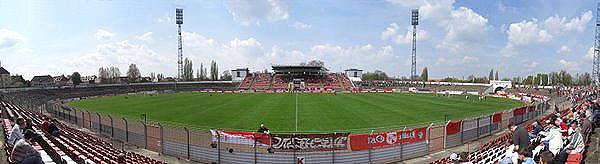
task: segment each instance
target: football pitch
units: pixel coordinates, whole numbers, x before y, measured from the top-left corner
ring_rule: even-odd
[[[272,132],[330,132],[337,131],[368,132],[372,129],[379,131],[394,129],[400,129],[404,127],[424,126],[432,122],[442,122],[446,119],[454,120],[490,114],[497,111],[501,111],[522,105],[520,101],[489,97],[485,100],[478,100],[476,95],[467,100],[465,96],[457,95],[447,96],[428,94],[388,93],[339,93],[335,94],[271,93],[191,93],[182,93],[161,94],[153,95],[125,95],[105,97],[100,97],[71,102],[70,106],[80,109],[118,116],[126,117],[132,120],[139,120],[142,114],[146,114],[149,121],[158,121],[164,124],[181,125],[204,129],[215,128],[232,130],[255,131],[262,121]]]

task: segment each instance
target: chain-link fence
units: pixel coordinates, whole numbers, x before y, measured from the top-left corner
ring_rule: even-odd
[[[55,104],[48,103],[42,106],[45,112],[53,117],[88,129],[108,138],[178,158],[201,162],[232,163],[295,163],[299,162],[310,163],[383,163],[401,161],[441,151],[445,149],[469,143],[506,129],[510,122],[519,123],[535,119],[547,112],[550,105],[546,103],[541,103],[486,115],[438,124],[431,124],[418,128],[407,128],[371,129],[372,133],[360,134],[335,132],[329,133],[292,133],[267,135],[262,133],[233,131],[218,129],[207,130],[188,126],[179,126],[118,117],[82,110],[71,109]],[[13,101],[21,102],[18,98]]]

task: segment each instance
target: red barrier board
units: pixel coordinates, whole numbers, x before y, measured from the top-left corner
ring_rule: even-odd
[[[427,128],[417,128],[419,129],[403,130],[392,132],[388,132],[373,134],[366,134],[352,135],[348,138],[350,138],[350,142],[351,150],[355,151],[360,150],[365,150],[389,146],[419,142],[422,142],[426,140],[427,132]]]
[[[494,113],[493,116],[492,120],[493,118],[493,123],[500,123],[502,119],[502,113]]]
[[[519,107],[521,108],[516,108],[518,109],[513,110],[513,116],[519,116],[525,114],[526,112],[527,107]]]
[[[448,123],[446,127],[446,135],[451,135],[461,132],[461,130],[462,120],[458,120],[460,121],[452,122]]]

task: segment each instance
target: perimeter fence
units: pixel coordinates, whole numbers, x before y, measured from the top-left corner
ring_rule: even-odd
[[[509,123],[519,124],[536,118],[543,115],[551,108],[549,102],[541,102],[487,115],[437,124],[431,124],[421,127],[404,127],[380,129],[372,129],[370,133],[333,132],[329,133],[296,133],[274,134],[267,135],[262,133],[221,129],[202,130],[202,128],[148,121],[141,119],[130,119],[71,108],[55,103],[47,103],[39,106],[31,105],[31,101],[25,98],[8,97],[12,102],[35,112],[43,113],[52,117],[90,130],[109,139],[183,159],[201,162],[215,163],[381,163],[396,162],[423,156],[468,143],[507,129]],[[560,103],[566,101],[558,98],[555,102]]]

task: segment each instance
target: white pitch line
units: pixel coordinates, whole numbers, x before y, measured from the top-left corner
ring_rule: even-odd
[[[295,130],[297,133],[298,129],[298,94],[296,94],[295,97],[296,102],[295,105]]]

